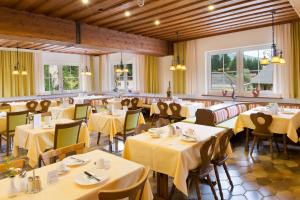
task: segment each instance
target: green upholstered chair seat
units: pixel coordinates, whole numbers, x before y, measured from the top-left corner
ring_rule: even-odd
[[[216,125],[218,127],[232,129],[234,129],[236,121],[238,117],[234,117],[230,119]]]

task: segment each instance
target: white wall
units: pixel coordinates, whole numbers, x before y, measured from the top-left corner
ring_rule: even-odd
[[[238,32],[216,36],[194,40],[192,41],[188,41],[188,43],[196,43],[190,46],[194,46],[195,50],[195,57],[196,68],[195,73],[190,73],[186,80],[198,80],[193,84],[197,84],[197,88],[190,91],[193,91],[192,95],[196,95],[198,96],[202,94],[206,94],[207,90],[207,79],[206,62],[205,64],[206,58],[206,53],[210,51],[230,49],[240,47],[246,47],[258,45],[270,44],[272,41],[271,37],[272,33],[271,27],[264,27],[266,28],[255,29],[246,31]],[[186,68],[189,68],[188,64]],[[188,62],[193,62],[192,60]]]
[[[161,57],[159,58],[158,69],[159,74],[158,78],[159,82],[159,93],[161,93],[165,94],[167,90],[169,82],[170,80],[171,84],[171,88],[172,88],[172,84],[173,78],[172,73],[169,69],[172,63],[172,60],[173,56],[164,56],[166,57]]]

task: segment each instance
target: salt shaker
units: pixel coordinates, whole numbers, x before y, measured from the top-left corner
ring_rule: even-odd
[[[27,189],[27,193],[32,193],[33,191],[33,178],[31,177],[28,178]]]

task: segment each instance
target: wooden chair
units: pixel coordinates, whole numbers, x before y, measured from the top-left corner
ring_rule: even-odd
[[[127,106],[127,108],[130,104],[130,99],[123,99],[121,102],[122,107],[125,106]]]
[[[167,119],[159,118],[156,122],[156,126],[157,128],[169,125],[170,123],[171,122]]]
[[[25,165],[25,160],[21,159],[16,159],[18,160],[12,160],[7,163],[9,164],[3,164],[5,163],[0,164],[0,173],[5,173],[10,167],[23,169]]]
[[[212,191],[214,196],[214,199],[218,199],[215,191],[214,186],[210,178],[209,174],[213,169],[212,165],[211,164],[213,156],[216,141],[216,137],[212,135],[212,137],[205,141],[201,147],[200,149],[200,153],[201,161],[198,167],[194,169],[189,171],[188,177],[187,179],[188,187],[190,187],[192,183],[193,183],[196,189],[198,199],[201,199],[200,189],[199,191],[200,180],[206,179],[206,180]],[[174,184],[173,184],[169,199],[170,198],[171,198],[175,190],[175,188]]]
[[[141,200],[142,198],[143,191],[147,180],[150,169],[149,167],[145,167],[144,171],[141,177],[138,182],[129,187],[124,189],[114,190],[100,190],[98,197],[99,200],[112,200],[123,199],[127,198],[130,200]]]
[[[36,109],[38,105],[38,102],[36,101],[30,101],[26,103],[26,107],[29,112],[34,113],[36,112]]]
[[[109,105],[108,104],[108,100],[106,99],[102,99],[101,102],[102,100],[102,105],[105,106]]]
[[[44,113],[48,112],[48,110],[51,104],[51,101],[49,100],[43,100],[40,102],[41,110],[41,111],[39,112]]]
[[[223,166],[224,169],[227,177],[231,186],[231,190],[234,186],[229,173],[226,164],[226,160],[228,159],[227,150],[230,143],[230,140],[233,135],[233,131],[231,129],[226,132],[219,138],[219,142],[218,151],[215,151],[215,154],[211,164],[213,164],[216,177],[219,190],[220,196],[222,200],[224,199],[219,175],[217,166]]]
[[[28,111],[21,111],[17,112],[8,112],[7,114],[6,131],[2,132],[0,132],[0,150],[2,146],[2,139],[6,140],[6,155],[9,156],[10,147],[12,142],[15,130],[17,126],[23,125],[27,124],[28,115]]]
[[[195,124],[210,126],[215,126],[214,119],[215,121],[215,118],[213,112],[213,111],[206,109],[197,109],[196,114],[195,112],[196,118]]]
[[[82,120],[86,122],[87,121],[88,111],[89,104],[83,103],[85,104],[75,104],[75,107],[74,118],[72,119],[77,120]]]
[[[148,124],[140,124],[140,126],[139,124],[135,130],[135,134],[140,134],[144,132],[146,132],[152,127]]]
[[[157,103],[158,108],[160,112],[159,114],[159,118],[169,119],[169,116],[167,112],[168,110],[168,104],[160,101],[160,102]]]
[[[55,128],[54,141],[54,149],[56,149],[72,145],[77,144],[78,142],[79,135],[82,122],[83,121],[78,121],[65,124],[56,124]]]
[[[139,98],[135,98],[131,99],[131,108],[129,109],[134,110],[138,109]]]
[[[268,139],[270,144],[270,149],[271,157],[273,157],[273,132],[272,134],[269,130],[269,128],[273,120],[272,116],[259,112],[258,113],[254,113],[250,115],[250,118],[255,127],[255,128],[252,133],[254,135],[253,144],[250,153],[251,157],[256,143],[258,144],[259,140],[264,139]]]
[[[85,148],[85,144],[83,143],[77,143],[79,144],[75,144],[68,146],[52,150],[50,150],[39,155],[39,167],[42,167],[42,163],[44,165],[48,165],[56,162],[58,158],[59,162],[69,155],[79,154],[84,152]]]
[[[170,103],[169,106],[170,109],[172,114],[170,117],[173,122],[177,122],[182,120],[185,119],[185,118],[181,116],[181,110],[182,108],[180,104],[176,103]]]
[[[138,122],[141,111],[140,109],[136,110],[128,110],[126,113],[124,125],[123,133],[117,133],[114,138],[116,141],[116,146],[119,140],[125,142],[127,137],[130,136],[135,135],[135,129],[137,128],[138,124]],[[110,140],[109,141],[109,150],[112,151],[112,144]]]
[[[74,98],[70,97],[68,97],[69,104],[74,104]]]
[[[0,112],[11,112],[11,105],[7,103],[4,103],[0,104]]]

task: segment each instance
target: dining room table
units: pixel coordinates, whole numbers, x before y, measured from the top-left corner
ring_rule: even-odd
[[[41,182],[42,188],[40,192],[32,194],[26,193],[21,185],[26,184],[26,179],[34,173],[31,171],[27,171],[25,179],[17,175],[14,179],[15,184],[17,187],[18,191],[13,198],[15,200],[54,200],[52,199],[60,200],[64,199],[65,200],[97,200],[99,191],[104,190],[115,190],[129,187],[139,181],[140,178],[144,171],[145,166],[122,158],[118,156],[99,150],[95,150],[87,153],[76,155],[76,157],[81,159],[83,158],[88,161],[83,164],[75,166],[69,166],[68,171],[58,176],[52,174],[57,174],[61,166],[68,158],[53,164],[41,167],[42,168],[35,169],[35,176],[39,176]],[[0,199],[13,199],[8,196],[8,192],[11,185],[12,178],[0,179]],[[147,180],[143,191],[142,198],[144,200],[153,200],[153,195],[149,181]],[[90,177],[86,176],[85,172],[91,173],[98,177],[101,180],[93,184],[95,180],[90,180]],[[105,168],[98,168],[95,164],[99,159],[103,159],[105,163]],[[86,180],[85,182],[81,182],[82,179]]]
[[[13,139],[14,139],[13,146],[13,156],[18,158],[19,152],[19,148],[26,149],[27,151],[27,157],[29,160],[29,164],[32,168],[37,166],[40,153],[42,153],[46,150],[53,148],[54,144],[55,124],[62,124],[74,122],[73,120],[67,119],[59,119],[57,120],[53,120],[51,126],[47,125],[43,122],[40,128],[33,128],[32,124],[21,125],[16,127],[15,133]],[[80,129],[79,135],[78,142],[85,142],[85,149],[89,148],[90,144],[90,137],[86,123],[83,122]]]
[[[200,153],[200,149],[204,142],[212,136],[217,136],[216,151],[218,148],[218,138],[227,131],[227,129],[180,122],[178,122],[173,124],[174,127],[181,130],[184,135],[189,129],[194,131],[195,140],[190,140],[181,134],[177,135],[170,135],[169,132],[170,127],[167,126],[155,130],[160,132],[159,137],[154,137],[149,131],[138,135],[127,138],[123,153],[124,158],[150,167],[153,171],[157,172],[157,195],[159,198],[166,199],[168,198],[168,177],[173,177],[173,183],[177,189],[187,196],[188,196],[188,190],[186,182],[189,172],[189,170],[195,169],[201,161]],[[230,144],[227,150],[228,155],[232,153]]]
[[[51,107],[49,108],[49,112],[51,112],[52,118],[55,119],[74,119],[75,109],[75,105],[71,104],[67,104],[65,105],[63,104],[59,106]],[[88,119],[90,115],[92,111],[91,112],[91,108],[89,105],[87,113],[87,114]]]
[[[246,128],[247,132],[246,133],[246,141],[245,150],[249,150],[249,129],[255,129],[255,127],[252,121],[251,120],[250,115],[253,113],[261,112],[272,115],[273,120],[269,128],[270,132],[277,134],[281,134],[283,136],[284,140],[284,152],[285,156],[287,156],[287,152],[286,137],[288,138],[296,144],[299,140],[297,130],[300,126],[300,109],[288,108],[283,108],[279,109],[277,113],[271,114],[268,108],[266,107],[261,106],[249,110],[240,114],[239,115],[236,121],[236,123],[234,127],[234,133],[236,134],[241,132]]]
[[[108,135],[111,142],[113,142],[114,136],[118,133],[123,133],[126,114],[126,110],[116,110],[115,113],[110,113],[106,110],[101,111],[103,112],[96,113],[92,113],[88,121],[88,128],[90,132],[100,132],[101,134]],[[139,114],[138,124],[145,124],[145,120],[143,115],[142,112]]]
[[[112,105],[115,109],[119,109],[119,110],[123,108],[122,104],[121,103],[122,99],[121,98],[111,98],[107,100],[108,104],[108,105]],[[139,99],[138,104],[137,106],[139,107],[143,107],[144,103],[145,102],[141,99]],[[127,98],[123,98],[123,99],[127,99],[131,100],[132,98],[133,97],[129,97]],[[131,106],[131,101],[128,107],[130,108]]]
[[[205,108],[205,107],[204,103],[194,102],[186,101],[178,102],[181,106],[181,110],[180,113],[181,117],[188,118],[195,117],[195,112],[196,114],[197,109]],[[157,102],[153,102],[150,107],[150,116],[152,116],[154,114],[160,114],[160,111],[158,107]],[[168,107],[167,113],[168,115],[172,115],[171,109],[169,108]],[[175,102],[173,101],[164,101],[165,104],[166,102],[169,106],[169,104]]]

